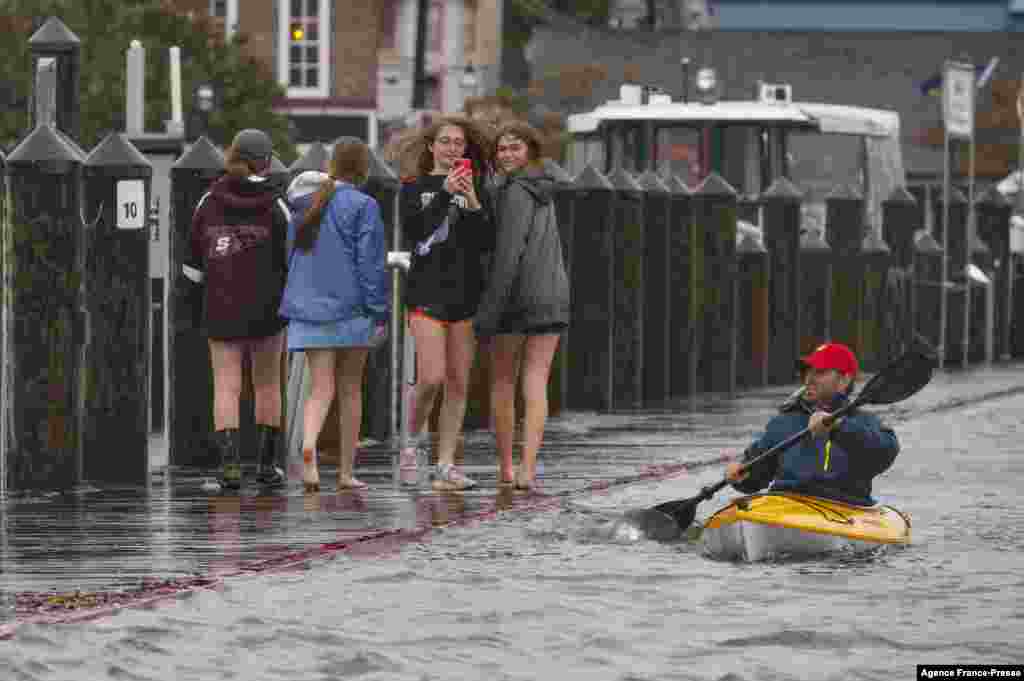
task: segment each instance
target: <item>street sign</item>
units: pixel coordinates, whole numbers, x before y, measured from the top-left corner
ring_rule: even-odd
[[[946,131],[950,136],[971,139],[974,133],[975,94],[974,79],[975,68],[971,65],[954,63],[950,62],[945,65],[942,93],[943,101],[943,119]]]
[[[116,225],[118,229],[140,229],[144,227],[147,215],[145,200],[144,181],[140,179],[133,180],[121,180],[116,183]]]

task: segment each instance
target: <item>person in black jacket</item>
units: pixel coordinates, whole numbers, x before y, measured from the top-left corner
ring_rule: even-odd
[[[511,123],[500,128],[496,136],[496,162],[502,175],[495,184],[497,239],[492,272],[474,323],[478,336],[493,337],[491,359],[492,378],[491,401],[496,442],[499,456],[498,484],[513,484],[520,489],[530,489],[535,483],[538,454],[548,413],[547,388],[553,358],[562,332],[569,324],[570,292],[552,195],[554,181],[545,171],[540,159],[540,138],[536,130],[524,123]],[[515,425],[515,388],[521,372],[524,409],[521,470],[513,477],[512,460]]]
[[[261,130],[247,129],[238,132],[226,154],[226,174],[213,183],[194,210],[189,250],[183,264],[183,274],[192,285],[193,310],[204,309],[214,383],[214,438],[222,463],[220,485],[237,489],[241,483],[239,440],[239,403],[242,390],[242,364],[244,352],[251,353],[257,430],[257,460],[262,484],[283,485],[285,474],[280,458],[283,448],[280,441],[281,411],[281,373],[285,322],[278,314],[287,271],[285,256],[289,210],[282,196],[283,188],[267,176],[272,156],[271,139]]]
[[[742,463],[730,463],[725,474],[738,491],[749,494],[768,486],[771,490],[800,492],[857,505],[873,505],[872,480],[891,466],[899,451],[899,444],[895,433],[874,415],[855,408],[837,420],[830,415],[847,402],[859,369],[856,357],[848,347],[840,343],[825,343],[803,359],[806,369],[803,393],[783,406],[781,413],[769,421],[764,432],[744,453],[745,462],[805,428],[810,428],[810,434],[787,450],[753,465],[752,470],[744,471]]]
[[[410,331],[416,342],[416,381],[409,425],[413,440],[403,446],[400,456],[401,481],[411,484],[417,477],[417,460],[425,455],[422,436],[439,391],[445,390],[439,421],[438,465],[432,472],[435,488],[464,489],[476,485],[454,463],[457,441],[464,420],[470,371],[476,351],[472,323],[485,279],[483,259],[494,246],[494,229],[483,187],[492,172],[488,138],[479,125],[463,117],[447,116],[433,123],[419,136],[418,177],[401,188],[400,213],[405,248],[412,250],[412,262],[407,281],[405,300]]]

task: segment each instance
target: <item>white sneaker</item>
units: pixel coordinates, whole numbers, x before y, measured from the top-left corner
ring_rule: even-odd
[[[431,473],[436,486],[446,489],[468,489],[476,486],[476,481],[466,476],[454,464],[438,464]]]

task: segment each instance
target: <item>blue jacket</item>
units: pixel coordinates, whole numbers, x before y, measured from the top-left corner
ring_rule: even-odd
[[[860,505],[873,505],[872,479],[890,467],[899,451],[899,443],[892,429],[885,426],[876,415],[854,409],[825,438],[815,438],[809,435],[779,455],[773,456],[753,466],[749,477],[733,486],[741,492],[752,493],[770,485],[771,490],[795,491]],[[749,460],[807,427],[813,406],[799,399],[784,406],[781,413],[770,420],[763,434],[745,451],[744,460]],[[827,411],[834,411],[847,402],[847,396],[837,396]]]
[[[279,313],[285,318],[316,322],[341,321],[366,316],[378,323],[386,322],[390,313],[390,279],[386,270],[385,235],[379,207],[375,200],[347,183],[337,182],[337,190],[324,211],[318,236],[313,248],[306,252],[293,247],[297,229],[313,199],[314,192],[326,175],[315,171],[308,171],[299,175],[289,188],[288,195],[293,211],[288,230],[288,242],[290,250],[287,281]]]

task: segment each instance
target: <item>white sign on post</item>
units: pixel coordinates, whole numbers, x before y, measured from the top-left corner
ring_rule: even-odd
[[[145,202],[144,180],[138,179],[131,180],[118,180],[116,187],[116,228],[121,229],[141,229],[146,225],[147,209]]]
[[[950,136],[971,139],[974,134],[975,93],[974,80],[975,68],[971,65],[952,63],[946,63],[942,88],[943,106],[943,118],[946,131]]]

